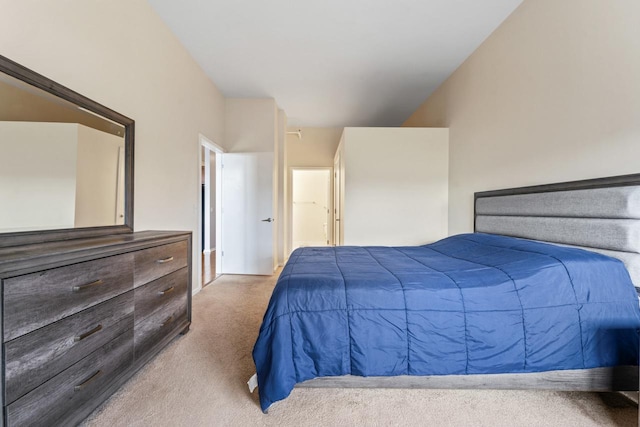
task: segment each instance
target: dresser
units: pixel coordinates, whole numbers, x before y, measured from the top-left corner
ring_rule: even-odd
[[[75,425],[80,422],[179,334],[188,332],[191,320],[191,232],[146,231],[127,234],[0,248],[0,278],[2,285],[1,323],[3,372],[0,388],[2,399],[3,415],[0,425],[27,426]]]

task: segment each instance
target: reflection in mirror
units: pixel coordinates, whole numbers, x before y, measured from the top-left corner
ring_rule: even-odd
[[[0,233],[121,225],[125,224],[125,128],[121,125],[5,74],[0,73]]]

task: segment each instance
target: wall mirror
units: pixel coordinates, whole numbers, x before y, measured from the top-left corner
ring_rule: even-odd
[[[130,232],[133,230],[133,167],[134,121],[0,55],[0,247]]]

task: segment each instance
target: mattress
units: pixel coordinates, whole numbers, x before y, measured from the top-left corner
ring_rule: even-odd
[[[296,383],[317,377],[347,375],[372,376],[519,373],[629,365],[637,365],[640,312],[636,292],[622,261],[597,253],[504,236],[477,233],[453,236],[429,245],[414,247],[346,247],[302,248],[294,251],[279,278],[266,311],[253,354],[257,372],[261,406],[264,411],[273,403],[287,397]]]

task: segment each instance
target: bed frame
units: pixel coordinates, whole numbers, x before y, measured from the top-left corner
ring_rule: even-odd
[[[474,231],[506,235],[582,247],[621,259],[626,265],[637,288],[640,286],[640,208],[640,174],[628,175],[474,193]],[[477,389],[530,389],[568,391],[639,391],[639,366],[619,366],[607,368],[549,371],[536,373],[375,377],[342,376],[317,378],[300,383],[295,387],[386,388]]]

